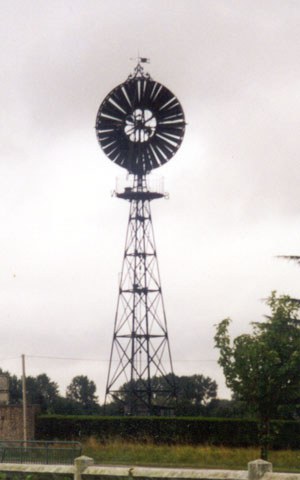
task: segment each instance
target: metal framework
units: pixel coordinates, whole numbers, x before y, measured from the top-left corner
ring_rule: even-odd
[[[171,355],[156,250],[150,206],[151,200],[163,198],[164,194],[160,192],[150,191],[147,186],[146,176],[135,175],[132,187],[126,189],[121,193],[115,195],[130,202],[130,209],[122,271],[120,280],[118,301],[116,313],[107,384],[106,389],[106,403],[109,396],[123,404],[125,413],[133,415],[150,414],[170,414],[176,396]]]

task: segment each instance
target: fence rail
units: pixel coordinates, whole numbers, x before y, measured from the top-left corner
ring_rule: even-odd
[[[18,464],[14,463],[6,463],[0,464],[0,474],[7,474],[9,479],[12,474],[38,474],[39,480],[43,480],[43,474],[47,475],[51,474],[57,479],[59,475],[71,477],[75,480],[115,480],[205,480],[300,480],[300,474],[292,473],[273,473],[271,463],[262,460],[258,460],[248,463],[248,470],[242,470],[238,471],[228,470],[181,469],[175,468],[152,468],[129,466],[118,467],[114,466],[94,465],[94,459],[84,456],[75,459],[73,465]]]

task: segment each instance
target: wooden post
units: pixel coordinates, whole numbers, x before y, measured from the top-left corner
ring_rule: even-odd
[[[85,456],[80,456],[82,457],[77,457],[74,462],[74,480],[82,480],[82,474],[86,468],[94,464],[94,460],[92,458]]]
[[[248,480],[257,480],[261,479],[264,475],[264,474],[268,472],[272,472],[272,463],[262,460],[263,459],[259,459],[254,461],[248,462]]]
[[[23,436],[24,446],[26,449],[27,443],[27,408],[26,387],[26,383],[25,362],[25,356],[26,355],[22,354],[22,396],[23,416]]]

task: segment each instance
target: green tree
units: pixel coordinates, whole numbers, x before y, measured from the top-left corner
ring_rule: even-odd
[[[58,385],[54,382],[45,374],[41,374],[36,377],[28,376],[26,378],[26,388],[27,402],[31,404],[36,404],[41,406],[41,411],[45,413],[54,413],[54,405],[58,398]],[[11,375],[8,371],[3,371],[0,367],[0,373],[8,376],[9,382],[9,400],[11,404],[18,404],[22,403],[22,380],[15,375]]]
[[[55,382],[51,381],[49,377],[45,374],[41,374],[36,377],[27,376],[26,381],[26,385],[27,401],[32,404],[37,404],[41,406],[41,411],[47,413],[53,413],[55,404],[59,396],[59,390],[58,386]]]
[[[7,372],[6,372],[9,376],[9,389],[10,403],[13,404],[20,404],[22,401],[22,381],[15,375],[11,375]]]
[[[67,388],[66,395],[67,399],[73,400],[81,405],[85,413],[95,413],[98,409],[99,405],[97,404],[98,399],[96,395],[96,387],[95,383],[91,380],[89,380],[87,376],[80,375],[73,378],[70,384]]]
[[[55,399],[55,401],[53,407],[53,411],[55,414],[68,415],[81,415],[87,413],[79,402],[77,402],[69,398],[68,398],[60,396]]]
[[[202,375],[197,374],[190,376],[182,376],[176,378],[177,382],[177,394],[178,400],[188,400],[191,404],[199,407],[201,405],[207,405],[212,398],[216,398],[217,392],[217,384],[210,377],[206,377]]]
[[[247,407],[246,403],[238,400],[232,399],[231,400],[225,399],[219,399],[215,398],[217,399],[212,399],[206,407],[205,411],[205,415],[209,417],[234,418],[247,418],[251,417],[251,413]]]
[[[215,338],[215,343],[220,352],[219,363],[223,369],[227,385],[241,400],[246,402],[253,410],[259,420],[260,426],[260,434],[261,454],[262,458],[267,459],[269,446],[271,440],[270,419],[278,417],[280,408],[285,405],[297,403],[300,391],[300,333],[298,313],[299,305],[287,296],[277,297],[274,291],[267,301],[271,311],[271,315],[266,317],[266,321],[252,324],[253,330],[252,334],[244,334],[237,337],[231,342],[228,330],[230,319],[223,320],[217,326]]]
[[[212,399],[216,398],[217,392],[217,385],[215,381],[208,377],[202,375],[182,376],[177,376],[173,374],[169,374],[163,377],[153,376],[150,381],[153,394],[153,405],[165,405],[167,400],[167,405],[174,409],[176,415],[185,415],[192,416],[204,414],[206,407]],[[135,381],[125,383],[120,389],[120,393],[119,398],[124,404],[128,403],[132,396],[132,390],[138,392],[134,401],[142,403],[143,399],[147,402],[147,381],[143,379],[139,379]],[[170,385],[175,384],[175,388],[177,401],[170,394]],[[112,412],[112,405],[116,402],[110,404]],[[110,411],[107,404],[107,412]]]

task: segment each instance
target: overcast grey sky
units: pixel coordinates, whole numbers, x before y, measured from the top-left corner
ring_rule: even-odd
[[[213,347],[214,325],[228,315],[233,319],[232,331],[235,335],[249,330],[249,322],[259,320],[268,310],[262,301],[272,290],[300,296],[300,267],[273,257],[279,254],[300,254],[299,82],[300,72],[300,2],[296,0],[10,0],[0,0],[1,81],[0,240],[1,264],[0,268],[1,368],[21,374],[21,353],[27,354],[27,373],[34,376],[43,371],[60,384],[62,392],[75,374],[86,374],[96,382],[101,403],[104,393],[129,205],[111,196],[116,177],[124,177],[125,172],[107,159],[97,143],[94,127],[98,107],[109,91],[128,77],[135,65],[130,59],[140,54],[151,59],[147,69],[153,78],[174,92],[182,104],[188,125],[182,147],[170,162],[155,172],[155,176],[163,176],[171,199],[153,202],[152,211],[175,373],[179,375],[198,373],[210,376],[218,382],[220,396],[228,396],[221,371],[216,362],[218,353]],[[41,359],[33,356],[68,357],[95,361]]]

